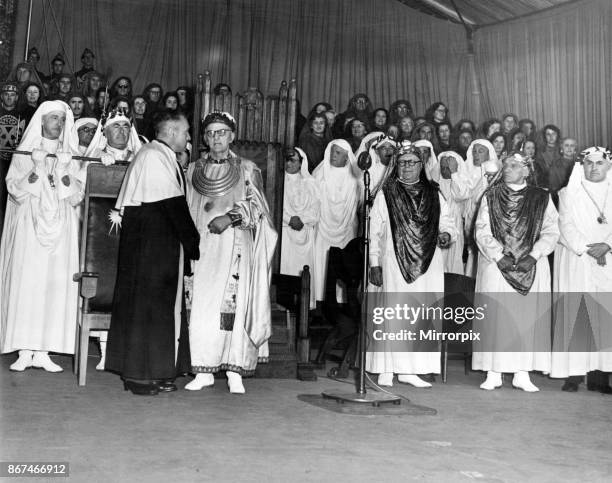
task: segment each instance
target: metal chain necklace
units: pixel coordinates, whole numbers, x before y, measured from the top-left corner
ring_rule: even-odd
[[[609,191],[609,183],[606,189],[606,193],[602,207],[600,208],[591,194],[586,187],[582,181],[581,185],[589,198],[596,208],[600,215],[597,218],[597,222],[600,224],[607,224],[607,220],[605,216],[604,211],[608,197]]]

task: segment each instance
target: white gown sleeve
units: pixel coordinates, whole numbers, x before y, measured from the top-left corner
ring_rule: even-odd
[[[548,200],[548,204],[545,212],[541,230],[538,240],[535,243],[530,254],[534,258],[537,260],[543,256],[547,256],[554,251],[556,245],[559,239],[559,230],[558,221],[559,217],[556,209],[549,195]]]
[[[480,208],[477,215],[475,227],[475,238],[479,249],[483,256],[490,261],[498,261],[504,256],[503,251],[503,245],[496,239],[494,237],[491,230],[488,205],[486,197],[483,197],[480,206]]]

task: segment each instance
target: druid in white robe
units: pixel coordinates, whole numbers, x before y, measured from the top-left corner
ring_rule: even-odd
[[[408,281],[403,273],[407,264],[403,261],[401,269],[396,248],[396,244],[402,236],[393,233],[392,222],[389,211],[390,194],[389,187],[392,183],[401,184],[393,170],[388,180],[376,196],[371,212],[369,267],[382,267],[382,290],[371,295],[370,303],[377,307],[392,307],[398,302],[397,295],[401,293],[401,302],[416,307],[432,305],[441,299],[444,293],[444,262],[441,248],[437,244],[438,234],[447,233],[450,237],[450,242],[456,240],[457,232],[454,222],[450,216],[447,203],[437,190],[437,186],[429,181],[422,169],[419,184],[422,190],[410,195],[415,212],[404,225],[403,231],[411,234],[411,239],[405,242],[404,250],[416,257],[410,264],[413,280]],[[399,347],[395,342],[381,342],[376,344],[376,350],[367,352],[366,357],[366,371],[374,373],[383,374],[387,373],[405,375],[440,373],[440,349],[434,344],[434,350],[422,350],[418,336],[416,341],[405,341],[402,345],[402,351],[393,350]],[[425,191],[430,192],[432,197],[438,198],[438,209],[431,208],[427,213],[421,211],[422,201],[418,201]],[[424,242],[423,237],[429,238],[429,250],[434,252],[430,259],[424,260],[414,245]],[[424,216],[433,216],[437,213],[437,218],[428,219],[416,226],[412,222]],[[407,321],[404,329],[418,330],[418,325],[411,326]],[[403,213],[404,209],[396,205],[394,209]],[[401,213],[396,216],[396,220],[402,219]]]
[[[587,180],[581,163],[576,163],[567,186],[559,194],[559,224],[561,235],[555,254],[554,289],[557,295],[553,337],[553,345],[551,377],[560,378],[584,375],[588,372],[596,370],[612,373],[612,257],[609,252],[605,254],[605,265],[599,264],[597,260],[587,253],[590,244],[605,243],[612,248],[612,170],[608,170],[606,178],[598,183]],[[594,160],[603,159],[595,155]],[[601,224],[598,219],[608,221]]]
[[[193,291],[189,330],[192,373],[212,373],[222,370],[232,371],[244,376],[253,375],[258,362],[266,362],[268,357],[268,340],[271,334],[271,312],[269,291],[272,259],[277,239],[264,193],[260,171],[254,163],[231,153],[229,159],[218,162],[209,157],[190,165],[187,173],[188,183],[188,202],[192,216],[200,234],[200,259],[194,264]],[[228,214],[235,214],[238,222],[218,235],[209,232],[208,225],[216,217]],[[226,190],[217,193],[210,182],[226,179]]]
[[[467,151],[465,165],[466,176],[469,182],[470,194],[464,205],[464,232],[465,244],[467,247],[467,261],[465,265],[465,275],[475,279],[477,272],[478,249],[474,237],[475,226],[474,225],[480,201],[484,192],[489,185],[487,173],[493,173],[499,171],[501,166],[492,144],[487,139],[476,139],[470,145]],[[480,156],[476,151],[481,147],[485,148],[489,155]]]
[[[80,163],[73,159],[66,167],[61,167],[58,158],[46,157],[43,168],[35,167],[30,155],[14,154],[6,180],[9,196],[0,252],[0,347],[2,354],[18,350],[41,351],[74,354],[75,344],[78,286],[72,276],[79,271],[78,258],[78,218],[76,207],[84,197],[84,186],[77,178]],[[60,101],[47,101],[42,104],[35,113],[18,148],[23,151],[41,149],[50,154],[70,153],[69,135],[74,120],[68,105]],[[62,110],[66,116],[64,127],[59,139],[51,140],[43,137],[41,127],[43,114]],[[38,176],[34,182],[32,173]]]
[[[554,249],[559,236],[557,211],[547,192],[524,182],[519,184],[507,184],[500,179],[482,197],[476,223],[476,241],[480,250],[476,283],[475,307],[484,307],[486,316],[481,320],[474,318],[473,332],[480,334],[481,341],[474,341],[472,368],[476,370],[519,373],[533,370],[550,372],[550,361],[551,283],[548,256]],[[526,274],[515,267],[519,260],[528,255],[535,259],[535,265]],[[503,272],[497,264],[505,256],[514,258],[516,263]],[[491,214],[490,205],[494,199],[496,210]]]
[[[453,219],[457,233],[456,241],[442,251],[444,258],[444,271],[450,273],[464,274],[463,252],[464,246],[463,218],[466,200],[470,197],[470,186],[466,172],[465,163],[461,157],[453,151],[444,151],[438,156],[438,160],[442,160],[446,157],[451,157],[455,159],[458,167],[456,172],[451,173],[447,173],[450,177],[444,177],[445,166],[440,168],[441,173],[438,181],[441,193],[445,199],[448,206],[449,215]]]
[[[289,275],[300,276],[305,265],[310,268],[310,307],[315,309],[314,276],[314,254],[315,232],[320,213],[320,200],[315,180],[308,171],[308,160],[304,151],[299,148],[295,148],[301,157],[301,166],[300,171],[294,174],[285,173],[283,204],[283,214],[280,273]],[[294,216],[299,218],[304,225],[299,231],[289,225],[291,220]]]
[[[357,236],[358,226],[358,212],[360,197],[360,186],[359,181],[354,175],[351,168],[355,163],[353,154],[348,141],[337,139],[330,142],[326,148],[323,161],[316,168],[313,173],[320,194],[321,212],[315,238],[315,296],[317,301],[324,301],[328,255],[330,247],[344,248],[353,239]],[[332,146],[338,146],[348,152],[348,160],[344,167],[334,167],[330,162]]]

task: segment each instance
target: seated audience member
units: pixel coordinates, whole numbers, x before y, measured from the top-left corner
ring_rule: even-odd
[[[68,103],[70,94],[71,94],[74,88],[76,88],[76,82],[74,78],[71,74],[62,73],[58,75],[54,84],[52,84],[51,91],[50,99],[55,100],[60,100]]]
[[[94,71],[94,64],[95,56],[92,50],[85,48],[81,56],[82,67],[79,71],[75,72],[76,79],[78,88],[81,88],[85,81],[85,75],[89,73]]]
[[[536,141],[537,149],[537,155],[535,161],[536,176],[538,180],[539,185],[545,187],[549,188],[549,172],[555,161],[558,157],[560,152],[561,138],[561,133],[559,128],[553,124],[548,124],[538,133]]]
[[[519,128],[516,128],[510,132],[506,138],[507,142],[508,150],[507,148],[508,153],[512,153],[522,151],[525,140],[526,140],[525,135]]]
[[[483,122],[477,134],[480,138],[488,139],[495,133],[501,131],[501,120],[494,118],[490,118]]]
[[[398,125],[399,121],[403,118],[407,116],[414,118],[414,113],[411,104],[408,100],[404,99],[400,99],[393,102],[389,108],[390,124],[394,125]]]
[[[19,97],[18,110],[25,121],[25,128],[29,123],[31,118],[36,110],[43,101],[42,88],[40,85],[30,81],[24,88],[23,95]]]
[[[361,93],[355,95],[350,99],[346,110],[343,112],[337,115],[332,130],[332,134],[336,139],[349,137],[351,134],[348,130],[348,123],[357,116],[361,116],[365,123],[372,115],[373,110],[371,101],[366,94]]]
[[[369,131],[369,126],[367,120],[360,116],[358,116],[349,121],[348,127],[350,131],[350,135],[347,140],[351,146],[353,153],[357,151],[363,139]]]
[[[463,118],[454,125],[453,132],[457,132],[457,133],[465,129],[469,129],[473,134],[476,133],[476,127],[474,123],[474,122],[469,119],[465,118]]]
[[[512,113],[506,113],[501,117],[502,123],[501,130],[502,134],[508,139],[511,132],[515,129],[519,127],[518,123],[519,123],[518,117]]]
[[[177,112],[179,108],[179,102],[178,95],[175,91],[170,91],[165,94],[162,99],[161,108],[167,110],[171,112]]]
[[[474,139],[474,132],[470,129],[463,129],[457,133],[455,143],[454,141],[453,150],[456,152],[465,160],[467,156],[467,152],[470,145]]]
[[[144,137],[149,140],[154,138],[153,126],[150,118],[146,114],[147,104],[144,96],[135,96],[132,100],[132,109],[134,126],[139,135]]]
[[[74,92],[68,95],[68,104],[73,113],[74,119],[75,121],[82,117],[90,117],[93,115],[90,111],[88,102],[84,95]]]
[[[536,131],[535,123],[531,120],[526,118],[519,121],[519,129],[524,133],[527,140],[535,141]]]
[[[443,122],[450,124],[449,115],[447,106],[443,103],[438,101],[432,104],[426,111],[425,115],[425,119],[430,123],[435,126]]]
[[[499,160],[506,153],[506,139],[504,135],[500,132],[496,132],[491,135],[488,139],[493,146],[496,154]]]
[[[147,103],[147,117],[152,118],[157,111],[162,107],[161,101],[163,94],[163,90],[161,85],[157,83],[150,83],[144,88],[143,95]]]
[[[51,68],[50,75],[45,79],[42,80],[48,83],[52,88],[57,81],[60,75],[64,74],[64,67],[65,63],[63,55],[61,53],[57,53],[51,61]]]
[[[132,116],[132,111],[131,104],[130,100],[126,97],[122,96],[117,96],[110,101],[108,108],[109,111],[116,110],[120,110],[126,117],[131,118]]]
[[[133,91],[132,82],[130,78],[126,76],[121,76],[114,81],[109,90],[109,95],[111,99],[113,99],[118,96],[122,96],[128,98],[129,101],[133,95]]]
[[[435,132],[438,143],[436,155],[443,151],[447,151],[451,149],[451,124],[445,121],[435,125]]]
[[[397,141],[401,142],[405,140],[410,140],[414,129],[414,123],[413,119],[409,116],[405,116],[400,118],[397,125],[398,130]]]
[[[370,124],[373,130],[377,131],[386,132],[389,125],[389,114],[387,110],[383,108],[378,108],[374,111],[371,121],[370,119]]]
[[[311,173],[316,168],[323,159],[326,147],[332,139],[331,130],[328,124],[325,114],[320,113],[318,114],[313,114],[308,120],[298,140],[297,146],[301,148],[306,154],[307,160],[309,164],[308,168]]]
[[[523,146],[523,150],[524,154],[528,157],[531,163],[534,164],[534,170],[535,168],[535,161],[537,150],[535,141],[528,139],[526,139]],[[537,171],[535,174],[537,185],[540,186],[540,184],[537,178]]]
[[[83,80],[81,88],[82,93],[86,96],[90,107],[93,111],[96,101],[96,97],[98,90],[104,86],[105,80],[103,75],[96,71],[90,71],[83,76]]]

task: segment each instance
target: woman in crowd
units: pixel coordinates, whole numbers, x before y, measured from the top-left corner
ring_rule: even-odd
[[[499,160],[502,156],[506,151],[506,139],[503,133],[499,132],[494,132],[488,139],[493,146],[495,150],[495,154],[496,154]]]
[[[325,114],[321,113],[315,113],[309,118],[305,127],[300,135],[297,145],[305,152],[308,162],[308,168],[311,173],[322,160],[328,143],[332,140],[331,130],[328,124]]]

